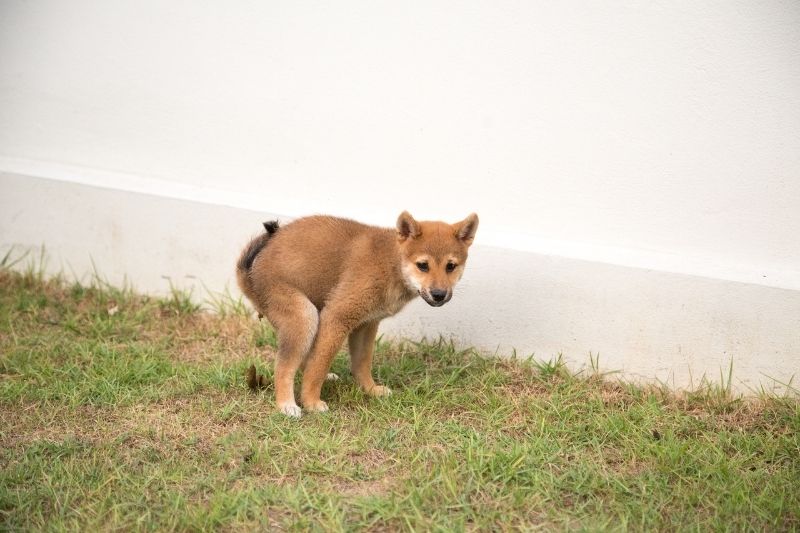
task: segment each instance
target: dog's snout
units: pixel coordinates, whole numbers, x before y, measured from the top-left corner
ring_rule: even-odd
[[[436,302],[441,302],[445,299],[447,295],[447,291],[445,290],[435,289],[431,289],[430,292],[431,298]]]

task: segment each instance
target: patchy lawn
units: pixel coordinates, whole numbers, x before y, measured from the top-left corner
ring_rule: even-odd
[[[44,279],[39,272],[0,272],[0,530],[258,530],[262,529],[377,530],[655,529],[796,530],[800,527],[800,408],[796,400],[779,398],[735,399],[719,388],[679,396],[660,389],[614,383],[595,376],[572,376],[558,362],[540,363],[485,358],[443,342],[394,345],[379,343],[375,372],[396,394],[375,400],[361,393],[349,377],[346,356],[339,356],[333,367],[343,380],[326,384],[323,394],[332,411],[295,420],[273,413],[273,392],[249,393],[243,377],[252,362],[271,377],[275,338],[268,326],[248,316],[240,302],[217,302],[218,315],[202,312],[180,291],[161,301],[97,283],[88,286]]]

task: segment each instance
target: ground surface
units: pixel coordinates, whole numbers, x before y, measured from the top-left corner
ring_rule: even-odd
[[[734,400],[718,387],[687,396],[617,384],[592,375],[570,376],[560,364],[487,359],[444,343],[392,345],[379,343],[375,374],[396,393],[389,398],[371,399],[359,391],[349,376],[345,357],[338,358],[333,368],[343,379],[326,385],[323,394],[332,411],[295,420],[272,412],[272,390],[251,394],[244,384],[245,369],[253,362],[271,378],[274,338],[268,326],[248,316],[238,302],[217,300],[218,315],[198,311],[185,294],[176,292],[170,300],[153,300],[95,282],[79,285],[46,280],[31,268],[22,275],[0,269],[0,530],[251,530],[268,529],[368,530],[657,529],[797,530],[800,526],[800,406],[792,399]]]

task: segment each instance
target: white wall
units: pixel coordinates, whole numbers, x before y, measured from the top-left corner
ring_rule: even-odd
[[[282,2],[37,1],[5,0],[0,3],[0,171],[247,208],[290,217],[322,211],[389,225],[403,208],[425,218],[459,219],[472,210],[482,215],[478,243],[496,248],[501,259],[522,261],[509,250],[800,291],[800,4],[794,1],[532,3]],[[470,289],[488,297],[519,288],[518,279],[486,275]],[[540,319],[507,300],[494,311],[500,323]],[[503,327],[479,335],[483,345],[507,345]],[[27,242],[8,218],[0,244]],[[783,357],[797,358],[796,332],[788,332]],[[524,298],[536,301],[542,286],[531,286]],[[622,324],[635,313],[621,309]],[[664,320],[652,304],[652,321]],[[657,346],[675,353],[674,342]],[[592,345],[589,331],[580,348]],[[764,349],[757,342],[743,352]],[[133,279],[152,273],[128,272]]]

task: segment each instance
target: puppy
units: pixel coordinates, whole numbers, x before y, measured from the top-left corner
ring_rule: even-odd
[[[287,416],[301,417],[301,409],[294,400],[294,376],[302,368],[301,404],[308,411],[328,411],[328,406],[319,396],[337,350],[348,340],[352,374],[364,392],[374,396],[390,395],[390,389],[374,382],[371,371],[375,339],[380,321],[399,312],[413,298],[420,296],[431,306],[440,307],[452,298],[454,287],[463,274],[468,252],[477,231],[478,217],[474,213],[454,224],[437,221],[417,221],[406,211],[397,218],[396,228],[379,228],[336,217],[314,216],[299,219],[283,227],[276,222],[264,222],[265,233],[253,239],[244,249],[237,264],[237,280],[242,291],[261,315],[265,316],[278,332],[278,351],[275,372],[276,407]],[[263,385],[252,367],[248,379],[251,385]]]

